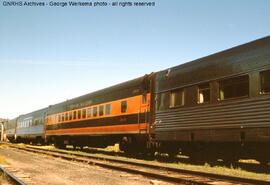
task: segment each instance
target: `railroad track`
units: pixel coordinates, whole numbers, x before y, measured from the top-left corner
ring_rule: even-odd
[[[27,146],[23,147],[16,145],[9,145],[10,147],[29,152],[48,155],[68,160],[80,162],[95,165],[106,168],[118,170],[123,171],[130,173],[137,174],[170,182],[185,184],[227,184],[225,185],[234,184],[259,184],[266,185],[270,184],[269,181],[249,179],[244,178],[221,175],[202,172],[185,170],[171,167],[140,162],[130,161],[123,160],[110,157],[98,156],[93,155],[89,154],[80,154],[68,151],[52,150],[44,149],[33,147]]]
[[[138,154],[140,155],[132,155],[130,156],[122,152],[110,151],[104,149],[94,148],[87,148],[80,151],[82,151],[88,153],[94,153],[107,155],[112,156],[130,157],[136,159],[149,161],[156,160],[160,162],[170,163],[181,162],[179,163],[190,164],[199,165],[202,163],[194,161],[193,161],[188,158],[184,157],[177,156],[173,158],[169,158],[166,156],[161,156],[163,155],[157,156],[145,156]],[[212,161],[211,165],[221,166],[230,168],[232,166],[236,168],[240,168],[244,170],[259,173],[269,173],[270,171],[270,163],[267,165],[262,165],[258,163],[250,162],[236,162],[232,164],[229,164],[222,161]],[[74,151],[74,149],[72,148],[68,148],[65,150]]]
[[[0,171],[3,175],[4,173],[5,178],[6,176],[10,182],[15,185],[26,185],[24,182],[15,176],[8,170],[0,165]]]
[[[183,157],[185,158],[178,156],[173,158],[169,158],[166,156],[157,156],[153,157],[153,156],[133,155],[128,155],[122,152],[109,151],[107,150],[96,148],[85,148],[87,149],[80,150],[80,151],[88,153],[97,154],[102,154],[110,156],[130,157],[136,159],[150,161],[156,160],[160,162],[171,163],[180,162],[178,163],[188,164],[201,165],[201,163],[195,161],[191,161],[189,158]],[[249,171],[257,173],[269,173],[270,171],[270,165],[262,165],[258,163],[242,162],[236,162],[232,164],[229,164],[222,161],[215,161],[211,163],[210,164],[210,165],[217,166],[219,166],[231,168],[232,165],[235,168],[240,168],[243,170]],[[65,150],[74,151],[74,149],[72,148],[68,148]]]

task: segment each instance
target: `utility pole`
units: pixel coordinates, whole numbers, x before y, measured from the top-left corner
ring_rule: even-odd
[[[5,135],[4,130],[4,125],[7,120],[3,119],[0,118],[0,141],[4,141],[5,137],[4,139],[5,136],[3,135]]]
[[[5,140],[4,139],[4,126],[2,121],[1,123],[1,141]]]

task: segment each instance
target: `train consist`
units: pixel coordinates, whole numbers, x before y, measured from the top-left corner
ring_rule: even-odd
[[[112,144],[119,143],[120,149],[126,152],[149,152],[160,151],[174,155],[180,152],[196,160],[221,159],[225,161],[235,161],[241,158],[253,158],[258,160],[262,163],[270,163],[270,150],[266,149],[270,147],[270,36],[242,45],[187,63],[172,68],[157,72],[98,91],[57,104],[19,117],[9,121],[6,126],[7,136],[11,142],[22,141],[28,141],[46,143],[53,143],[60,148],[70,145],[82,147],[86,146],[105,147]]]

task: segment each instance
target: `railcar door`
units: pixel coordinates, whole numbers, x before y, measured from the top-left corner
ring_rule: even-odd
[[[146,93],[142,95],[142,98],[140,104],[140,111],[138,115],[138,117],[139,129],[140,133],[147,133],[148,126],[149,120],[150,103],[150,97],[149,93]]]

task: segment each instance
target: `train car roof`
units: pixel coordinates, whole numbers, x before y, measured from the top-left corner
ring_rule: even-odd
[[[259,68],[263,69],[270,65],[270,36],[269,36],[244,44],[201,58],[164,70],[157,72],[157,82],[156,93],[168,90],[171,88],[177,88],[203,82],[226,77],[233,75],[239,75]]]
[[[207,62],[224,57],[228,56],[233,55],[236,53],[242,52],[248,50],[253,49],[260,46],[269,45],[270,43],[270,36],[266,36],[266,37],[261,38],[247,43],[236,46],[233,47],[207,56],[199,58],[189,62],[175,66],[171,68],[168,68],[164,70],[160,70],[163,71],[165,71],[169,69],[176,69],[180,68],[183,69],[192,66],[193,68],[196,64],[197,66],[199,62]]]
[[[59,112],[73,109],[92,105],[105,102],[110,101],[121,98],[125,98],[133,95],[134,96],[139,94],[144,90],[143,88],[143,84],[145,84],[148,77],[148,75],[144,75],[144,76],[124,82],[116,85],[112,86],[96,91],[77,97],[65,101],[57,104],[51,105],[49,106],[49,110],[48,112],[49,114],[53,112]]]
[[[47,112],[48,108],[48,107],[44,108],[41,109],[37,110],[36,110],[32,112],[24,114],[21,115],[14,119],[21,118],[27,116],[34,115]]]

